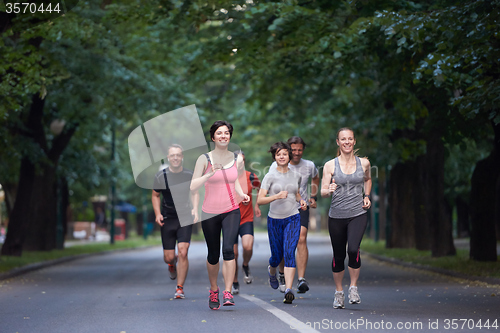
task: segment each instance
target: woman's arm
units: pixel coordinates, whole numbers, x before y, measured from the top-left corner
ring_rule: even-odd
[[[307,204],[305,200],[303,200],[300,194],[300,191],[301,190],[297,191],[296,196],[296,201],[300,203],[301,207],[302,210],[306,210],[307,208]]]
[[[372,185],[371,172],[371,166],[369,160],[366,158],[361,158],[361,163],[363,168],[364,174],[364,193],[365,195],[363,199],[363,206],[361,206],[365,209],[369,209],[371,205],[371,200],[369,196],[371,192]]]
[[[323,197],[327,197],[333,193],[337,187],[337,185],[332,177],[334,172],[334,168],[335,164],[334,164],[333,160],[326,162],[323,169],[323,173],[321,189],[321,196]]]
[[[193,209],[192,207],[192,209],[191,213],[193,216],[193,221],[194,223],[198,222],[199,218],[198,213],[199,200],[200,196],[198,191],[191,191],[190,193],[190,197]]]
[[[199,189],[212,175],[214,175],[216,170],[212,164],[212,170],[204,175],[203,174],[208,164],[207,158],[203,155],[200,155],[198,159],[197,160],[193,174],[192,181],[191,179],[190,189],[191,191],[195,191]]]
[[[282,191],[277,194],[271,196],[267,196],[268,192],[269,191],[262,188],[259,191],[257,199],[257,204],[259,205],[263,205],[268,204],[275,200],[280,199],[284,199],[287,197],[288,193],[287,191]]]
[[[235,182],[235,189],[237,194],[242,198],[242,202],[244,203],[248,203],[250,200],[250,199],[249,195],[245,194],[242,189],[241,185],[238,178],[237,178]]]

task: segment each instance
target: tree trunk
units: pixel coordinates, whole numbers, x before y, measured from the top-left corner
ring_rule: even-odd
[[[30,223],[29,209],[21,209],[21,203],[31,203],[32,193],[32,185],[34,181],[35,167],[27,157],[24,157],[21,162],[20,174],[22,175],[19,182],[19,190],[16,197],[15,203],[9,218],[9,225],[5,241],[2,247],[1,255],[17,256],[21,256],[24,239]]]
[[[471,199],[470,203],[471,219],[470,252],[470,258],[479,261],[497,261],[495,222],[495,211],[497,208],[500,195],[496,189],[496,185],[500,176],[500,124],[493,125],[495,136],[494,147],[492,152],[487,158],[482,160],[477,163],[471,179]]]
[[[449,206],[444,197],[444,164],[445,160],[444,153],[444,145],[441,139],[441,134],[437,131],[432,131],[428,141],[424,164],[425,184],[426,189],[424,194],[428,219],[430,227],[430,234],[432,257],[439,257],[457,254],[453,242],[451,214],[448,213],[447,207]]]
[[[378,197],[379,219],[379,239],[383,240],[386,239],[386,211],[387,207],[386,202],[386,172],[384,167],[379,170],[378,184],[379,184],[378,190],[379,189]]]
[[[70,204],[69,199],[69,187],[66,178],[62,177],[61,176],[60,182],[61,180],[61,189],[60,187],[62,197],[61,198],[62,219],[63,235],[63,243],[64,245],[65,235],[67,235],[68,225],[68,216],[67,212]]]
[[[56,248],[56,233],[57,219],[56,208],[57,206],[56,201],[57,195],[55,189],[55,166],[46,166],[40,174],[35,175],[33,186],[33,190],[32,199],[29,208],[25,207],[28,211],[30,221],[34,221],[30,225],[23,244],[23,250],[34,251],[48,251]]]
[[[6,255],[21,256],[23,248],[31,250],[47,250],[54,249],[56,245],[56,213],[55,172],[59,158],[67,146],[77,127],[73,126],[64,129],[62,133],[54,138],[50,150],[47,143],[43,123],[43,117],[44,101],[36,93],[33,98],[29,113],[24,122],[24,128],[18,129],[18,134],[24,136],[40,149],[45,155],[45,160],[41,158],[35,162],[33,156],[23,156],[21,162],[18,191],[15,202],[9,222],[9,226],[6,238],[1,254]]]
[[[389,248],[411,248],[415,247],[415,237],[414,233],[415,227],[414,193],[417,189],[414,183],[416,164],[413,160],[409,162],[398,163],[392,168],[390,174],[389,207],[391,218],[391,231],[390,236],[387,240],[386,245]]]
[[[11,183],[2,183],[2,187],[5,194],[5,199],[7,214],[8,218],[10,216],[15,202],[15,198],[17,194],[17,184]]]
[[[453,243],[451,214],[447,211],[444,196],[444,146],[437,130],[427,139],[427,151],[425,155],[420,156],[414,161],[399,163],[391,170],[390,177],[389,202],[391,226],[391,233],[387,243],[387,247],[404,248],[415,248],[419,250],[431,250],[434,257],[449,255],[454,255],[456,251]]]
[[[497,241],[500,241],[500,176],[497,176],[497,179],[495,193],[495,217],[496,237]]]
[[[417,222],[414,229],[415,231],[415,241],[416,245],[415,248],[422,251],[427,251],[431,249],[431,221],[428,210],[428,203],[427,199],[429,190],[428,181],[428,174],[426,169],[429,157],[427,153],[425,155],[418,157],[416,163],[417,167],[413,175],[407,175],[416,179],[413,185],[415,189],[415,198],[414,202],[415,218]]]

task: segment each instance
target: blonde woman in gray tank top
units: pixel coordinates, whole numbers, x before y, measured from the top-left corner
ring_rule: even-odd
[[[344,261],[347,253],[349,259],[348,269],[351,281],[349,291],[349,304],[357,304],[361,302],[358,291],[357,282],[360,272],[361,262],[359,252],[359,248],[367,223],[367,210],[371,207],[370,194],[372,183],[370,173],[370,163],[368,159],[357,157],[354,148],[356,141],[353,131],[349,128],[343,128],[338,131],[336,142],[339,147],[336,158],[329,161],[324,165],[321,192],[322,197],[333,196],[329,212],[329,219],[328,223],[333,252],[332,269],[336,289],[333,304],[333,308],[344,308],[344,295],[342,282],[345,270]]]

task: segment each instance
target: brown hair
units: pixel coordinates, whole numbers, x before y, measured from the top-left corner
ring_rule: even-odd
[[[303,145],[303,149],[305,149],[306,145],[306,144],[302,138],[297,136],[293,136],[289,138],[287,142],[290,147],[293,144],[301,144]]]
[[[275,142],[270,148],[268,152],[272,153],[273,161],[275,161],[275,157],[279,150],[284,149],[285,149],[288,151],[289,159],[293,158],[292,157],[292,151],[291,146],[284,142]]]
[[[353,134],[354,139],[355,139],[355,135],[353,130],[351,128],[347,127],[342,127],[344,128],[339,129],[337,133],[336,138],[338,141],[339,137],[339,133],[342,131],[347,131],[347,130],[352,132]],[[355,149],[354,151],[353,149],[354,156],[359,156],[358,153],[359,149]],[[340,148],[339,146],[337,149],[337,157],[341,155]]]
[[[223,126],[227,126],[228,129],[230,134],[230,139],[232,136],[233,130],[233,126],[228,122],[223,120],[219,120],[214,122],[210,129],[210,135],[212,140],[214,137],[214,135],[218,128]]]

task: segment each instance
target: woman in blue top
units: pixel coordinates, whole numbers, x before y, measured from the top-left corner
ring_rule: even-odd
[[[276,275],[276,269],[284,256],[285,266],[284,270],[286,290],[285,291],[284,303],[291,304],[295,298],[291,289],[295,273],[296,262],[295,261],[295,252],[300,234],[300,214],[298,213],[296,203],[299,201],[303,210],[307,209],[307,203],[301,198],[299,190],[300,189],[301,177],[289,169],[288,164],[292,155],[292,151],[289,145],[283,142],[277,142],[271,146],[270,151],[277,164],[277,168],[266,174],[261,184],[261,188],[258,195],[257,204],[260,205],[270,204],[270,208],[268,216],[268,232],[271,251],[271,257],[269,261],[268,271],[270,280],[270,284],[273,289],[277,289],[279,285]]]

